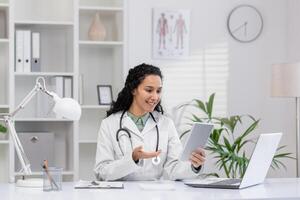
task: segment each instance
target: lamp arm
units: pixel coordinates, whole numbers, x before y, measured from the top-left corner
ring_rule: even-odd
[[[29,175],[33,172],[31,170],[29,161],[22,146],[14,126],[12,117],[8,115],[3,115],[5,116],[1,116],[4,120],[8,128],[13,141],[16,152],[22,167],[23,168],[19,171],[21,172],[23,172],[27,175]]]
[[[0,121],[4,121],[8,128],[12,138],[17,155],[20,161],[22,167],[21,172],[22,172],[27,175],[33,174],[32,173],[29,161],[26,155],[18,136],[14,125],[14,116],[29,103],[32,98],[40,91],[41,91],[53,98],[55,102],[59,97],[54,92],[50,92],[46,89],[45,80],[43,77],[39,77],[36,79],[36,83],[34,87],[26,96],[16,108],[13,112],[9,113],[0,114]],[[79,118],[81,113],[80,107],[78,104],[79,110]]]
[[[34,87],[27,95],[22,101],[16,108],[13,112],[10,113],[10,116],[13,117],[19,112],[19,110],[23,109],[30,101],[39,91],[41,91],[50,96],[53,97],[53,96],[46,88],[45,83],[45,79],[42,77],[38,77],[36,80],[36,85]],[[39,82],[42,81],[43,85]]]
[[[41,91],[50,96],[53,97],[53,94],[46,89],[45,83],[45,79],[43,77],[39,77],[36,79],[36,83],[34,87],[26,96],[16,108],[13,112],[4,114],[0,114],[0,121],[4,121],[8,128],[13,141],[16,152],[19,159],[22,167],[21,172],[23,172],[27,175],[30,175],[32,172],[30,167],[30,163],[26,155],[18,136],[14,125],[14,121],[13,119],[16,114],[27,105],[34,96],[40,91]]]

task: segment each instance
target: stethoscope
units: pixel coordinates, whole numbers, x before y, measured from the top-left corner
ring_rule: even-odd
[[[116,139],[118,143],[120,149],[124,157],[124,155],[125,155],[122,149],[120,144],[119,137],[121,131],[124,131],[128,137],[130,141],[131,147],[133,149],[132,141],[131,136],[131,134],[128,129],[124,128],[122,128],[122,123],[123,117],[126,112],[126,109],[122,114],[120,118],[119,127],[119,128],[116,133]],[[151,117],[156,124],[156,126],[155,124],[157,136],[156,147],[156,152],[158,151],[159,143],[159,131],[156,120],[155,119],[152,113],[151,112],[149,113]],[[159,156],[152,158],[152,164],[155,165],[159,165],[161,160]]]

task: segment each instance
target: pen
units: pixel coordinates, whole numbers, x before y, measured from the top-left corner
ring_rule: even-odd
[[[48,164],[48,160],[44,160],[44,164],[43,167],[45,171],[51,185],[52,190],[53,189],[53,185],[55,185],[55,186],[58,191],[59,188],[55,181],[53,179],[50,173],[49,172]]]

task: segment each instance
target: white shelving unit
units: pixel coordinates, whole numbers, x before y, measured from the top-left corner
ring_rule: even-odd
[[[26,21],[15,21],[15,24],[18,25],[29,25],[50,26],[60,27],[61,26],[72,26],[75,24],[71,21],[39,21],[30,20]]]
[[[0,44],[3,43],[8,43],[10,41],[7,39],[0,39]]]
[[[28,118],[17,118],[16,117],[15,122],[44,122],[42,121],[47,122],[72,122],[72,120],[65,119],[49,118],[40,118],[36,117],[34,118],[30,118],[26,117]]]
[[[79,44],[82,45],[92,45],[105,46],[110,47],[119,46],[123,45],[123,42],[117,41],[79,41]]]
[[[10,60],[9,58],[10,54],[9,50],[10,46],[10,39],[9,34],[10,26],[9,22],[10,16],[9,7],[9,2],[7,1],[0,0],[0,113],[8,113],[9,111],[9,68]],[[10,146],[10,142],[7,134],[0,133],[0,181],[8,181],[9,179]],[[4,125],[2,121],[0,124]]]
[[[101,109],[108,110],[109,108],[109,106],[107,105],[82,105],[81,108],[84,109]]]
[[[79,8],[82,12],[83,10],[90,11],[111,11],[109,12],[114,11],[123,11],[123,8],[122,7],[118,7],[112,6],[113,7],[97,6],[80,6]]]
[[[79,157],[78,161],[79,177],[83,179],[94,179],[93,170],[94,165],[98,130],[102,119],[106,117],[106,112],[109,108],[109,106],[98,105],[98,101],[96,89],[96,85],[102,85],[107,84],[112,85],[113,93],[113,97],[115,98],[123,83],[124,66],[126,62],[124,56],[126,40],[124,27],[126,17],[124,11],[125,1],[117,0],[80,0],[78,9],[79,17],[78,21],[79,37],[78,43],[79,49],[79,73],[83,80],[82,107],[82,116],[78,126],[79,133],[78,135]],[[94,16],[98,11],[100,18],[106,29],[107,35],[103,41],[92,41],[88,39],[88,30]]]
[[[6,3],[0,2],[0,8],[8,8],[9,7],[9,3]]]
[[[79,140],[79,143],[82,144],[96,144],[97,142],[97,141],[95,138],[94,140],[92,139],[90,140]]]
[[[110,106],[98,104],[97,85],[112,85],[114,100],[124,81],[124,70],[127,66],[126,55],[126,0],[53,0],[49,1],[27,0],[0,0],[0,113],[10,113],[34,86],[36,78],[40,76],[45,77],[47,87],[51,92],[52,86],[51,78],[58,76],[70,77],[72,81],[73,97],[82,103],[82,118],[78,121],[74,121],[56,118],[52,113],[41,115],[37,105],[41,102],[50,99],[37,97],[31,100],[23,110],[18,113],[15,120],[15,126],[18,133],[35,132],[54,132],[54,166],[64,167],[63,179],[69,181],[81,179],[94,179],[93,170],[95,158],[98,129],[102,119],[106,117],[106,112]],[[28,30],[40,33],[41,57],[41,70],[37,72],[15,72],[15,30]],[[11,138],[8,133],[5,139],[0,139],[0,182],[13,182],[23,176],[16,167],[18,162]],[[98,12],[106,30],[106,38],[102,41],[90,41],[88,35],[88,31],[96,12]],[[31,176],[38,177],[42,176],[42,171],[34,171]]]
[[[59,76],[75,76],[75,74],[74,73],[66,72],[65,73],[61,72],[34,72],[26,73],[18,72],[13,73],[16,75],[14,76],[42,76],[46,77],[50,76],[48,77]]]
[[[0,105],[0,109],[8,109],[9,107],[9,105]]]

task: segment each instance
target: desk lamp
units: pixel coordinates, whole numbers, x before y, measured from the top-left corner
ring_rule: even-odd
[[[300,166],[299,159],[300,148],[299,145],[300,134],[299,131],[300,126],[299,125],[299,108],[300,86],[300,63],[283,63],[281,64],[274,64],[272,67],[272,84],[271,82],[272,88],[271,95],[277,97],[287,97],[294,98],[295,100],[296,116],[296,176],[299,177],[300,170],[299,167]]]
[[[72,120],[79,120],[81,115],[81,108],[77,101],[71,98],[60,98],[56,93],[48,91],[45,84],[45,77],[39,77],[36,79],[36,83],[34,87],[21,102],[13,112],[9,113],[0,114],[0,120],[4,121],[9,130],[16,152],[21,164],[22,168],[20,171],[26,175],[31,175],[32,173],[29,161],[25,153],[21,143],[16,132],[14,124],[14,118],[17,113],[25,107],[36,94],[40,91],[53,98],[54,103],[53,112],[57,115],[55,116],[61,117]],[[17,186],[26,187],[42,187],[42,179],[31,178],[17,181]]]

